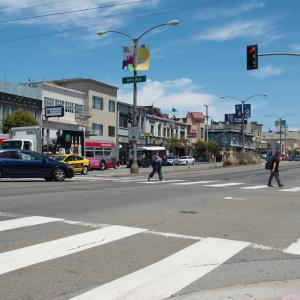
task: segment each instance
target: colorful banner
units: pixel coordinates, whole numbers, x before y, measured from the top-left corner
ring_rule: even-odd
[[[145,71],[149,70],[150,58],[150,53],[149,49],[146,45],[142,45],[137,47],[137,57],[135,61],[134,54],[134,46],[124,46],[123,49],[123,56],[122,69],[126,71],[134,71],[134,61],[136,62],[136,66],[135,70],[138,71]]]

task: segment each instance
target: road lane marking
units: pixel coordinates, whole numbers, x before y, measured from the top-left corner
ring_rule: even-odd
[[[157,184],[166,183],[179,182],[186,181],[184,180],[167,180],[159,181],[161,180],[155,181],[151,181],[152,180],[148,181],[138,182],[136,183],[149,184]]]
[[[0,223],[0,232],[19,228],[37,225],[44,224],[48,223],[53,222],[61,221],[63,219],[56,218],[52,218],[36,216],[31,216],[33,217],[27,217],[10,220],[2,221]]]
[[[226,200],[247,200],[244,198],[236,198],[229,196],[223,198]]]
[[[250,243],[244,242],[211,238],[207,238],[202,241],[196,243],[164,259],[144,268],[98,287],[80,295],[71,298],[71,300],[91,300],[96,299],[115,300],[119,299],[126,300],[134,300],[138,299],[149,300],[159,300],[171,297],[174,294],[218,267],[233,256],[247,247]]]
[[[232,182],[230,183],[226,183],[216,184],[206,185],[204,186],[213,187],[221,187],[234,186],[241,185],[245,183],[240,183]]]
[[[279,190],[281,192],[296,192],[300,191],[300,187],[295,187],[293,188],[287,188]]]
[[[102,245],[124,238],[140,233],[144,232],[146,229],[112,225],[104,228],[75,235],[47,242],[27,247],[14,250],[8,252],[0,253],[0,275],[36,264],[69,255]]]
[[[256,186],[251,186],[245,187],[241,187],[241,189],[252,190],[260,189],[267,188],[269,187],[266,185],[258,185]]]
[[[150,231],[146,231],[142,233],[145,234],[149,234],[161,236],[168,237],[183,239],[199,240],[203,240],[204,238],[202,237],[186,235],[179,234],[167,232]]]
[[[214,180],[212,181],[200,181],[186,182],[174,183],[174,185],[191,185],[202,184],[216,182],[219,180]]]
[[[297,242],[293,243],[287,248],[282,251],[286,253],[287,253],[300,255],[300,239],[298,239]]]
[[[143,182],[147,180],[148,179],[142,178],[144,179],[137,179],[129,180],[125,179],[113,180],[113,182],[122,183],[138,182]],[[159,181],[155,179],[154,179],[153,181]]]

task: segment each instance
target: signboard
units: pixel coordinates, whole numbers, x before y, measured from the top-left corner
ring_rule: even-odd
[[[0,92],[0,105],[7,105],[12,106],[16,108],[21,108],[30,110],[34,110],[41,111],[42,109],[42,100],[35,99],[16,95]]]
[[[150,57],[150,53],[149,49],[146,45],[142,44],[144,45],[137,46],[137,56],[135,59],[134,54],[134,46],[124,46],[123,49],[123,56],[122,69],[128,71],[134,71],[134,60],[136,64],[136,66],[135,70],[138,71],[145,71],[149,70]]]
[[[140,131],[139,133],[139,127],[129,127],[128,134],[129,132],[129,141],[137,141],[139,138]]]
[[[242,124],[242,118],[240,118],[235,114],[225,114],[225,124],[230,125]],[[244,124],[247,124],[247,120],[244,120]]]
[[[192,132],[193,133],[187,133],[187,138],[190,139],[195,139],[196,137],[196,133]]]
[[[122,78],[122,83],[125,84],[135,83],[146,82],[146,76],[138,76],[134,77],[126,77]]]
[[[244,117],[245,119],[250,118],[251,118],[251,104],[244,104]],[[236,114],[238,118],[242,118],[242,104],[238,104],[234,106],[236,107],[235,108]]]
[[[62,106],[54,106],[52,107],[45,107],[45,116],[46,118],[53,117],[63,117],[64,115],[64,107]]]

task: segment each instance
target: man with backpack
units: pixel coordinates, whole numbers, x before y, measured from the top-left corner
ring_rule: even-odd
[[[162,160],[160,156],[158,151],[156,151],[154,155],[152,157],[152,171],[149,175],[148,180],[149,182],[151,178],[153,178],[154,175],[157,171],[159,178],[160,181],[165,181],[163,180],[162,169]]]
[[[281,156],[280,152],[276,152],[274,159],[273,157],[270,164],[270,174],[269,179],[267,185],[267,186],[272,187],[272,180],[274,176],[276,180],[279,187],[285,186],[281,183],[279,175],[279,170],[280,156]]]

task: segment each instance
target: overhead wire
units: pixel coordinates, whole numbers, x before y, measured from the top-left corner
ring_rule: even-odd
[[[151,1],[149,0],[138,0],[134,1],[130,1],[122,3],[113,4],[109,4],[95,7],[79,9],[75,10],[68,11],[64,11],[52,13],[26,17],[9,19],[1,20],[0,18],[0,23],[8,23],[22,21],[41,18],[50,17],[59,15],[63,15],[76,13],[89,11],[102,9],[114,7],[130,5]]]
[[[159,12],[154,12],[150,14],[146,14],[135,16],[136,17],[125,18],[124,21],[129,21],[138,19],[142,18],[156,16],[179,11],[184,11],[192,9],[199,7],[203,4],[203,0],[202,0],[195,2],[191,3],[188,5],[182,5],[172,6],[160,8],[155,9],[155,10],[159,10]],[[58,35],[66,33],[98,27],[100,25],[91,25],[89,26],[85,26],[77,27],[72,29],[68,29],[59,31],[42,33],[39,34],[20,37],[18,37],[10,39],[0,40],[0,44],[7,43],[15,41],[30,39],[41,37]],[[68,22],[66,21],[62,21],[60,22],[46,23],[42,25],[56,25],[58,24]],[[218,0],[218,3],[222,2],[226,2],[228,0]],[[89,20],[97,19],[99,18],[89,18]],[[117,15],[111,15],[110,17],[119,16]]]

